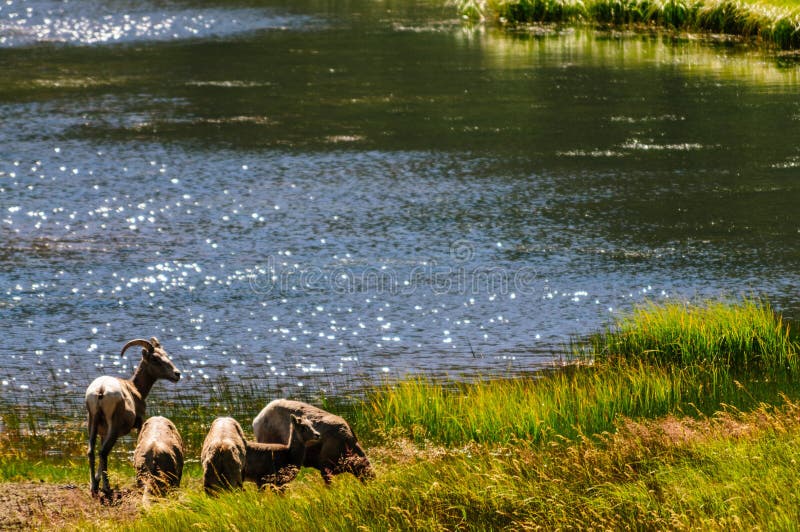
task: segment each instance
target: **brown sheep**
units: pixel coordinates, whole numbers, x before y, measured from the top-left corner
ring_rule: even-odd
[[[206,493],[211,494],[219,490],[241,488],[246,457],[246,447],[244,435],[241,427],[237,421],[229,416],[215,419],[204,441],[201,452],[201,462],[203,469],[203,483]]]
[[[290,415],[289,444],[246,442],[246,463],[244,471],[244,479],[254,481],[260,489],[267,483],[280,486],[294,479],[298,470],[304,463],[307,445],[319,442],[320,435],[308,419]]]
[[[136,448],[134,454],[134,464],[136,472],[137,484],[144,489],[145,500],[151,494],[161,497],[168,489],[179,487],[181,480],[184,460],[183,455],[183,441],[176,427],[168,418],[158,416],[147,419],[140,430]]]
[[[88,415],[89,448],[87,453],[90,467],[90,483],[92,496],[97,496],[101,483],[103,494],[109,498],[111,494],[107,472],[107,462],[109,453],[119,437],[127,435],[134,428],[141,428],[145,413],[145,400],[156,380],[165,379],[175,382],[179,382],[180,374],[157,339],[153,337],[149,341],[142,339],[131,340],[122,348],[121,357],[130,346],[142,346],[142,358],[130,380],[111,376],[102,376],[95,379],[88,387],[85,394],[85,403]],[[102,442],[99,459],[99,470],[95,472],[95,451],[96,439],[99,434]]]
[[[330,483],[333,475],[345,472],[350,472],[363,481],[374,476],[372,467],[351,428],[344,419],[319,408],[302,402],[283,399],[278,399],[269,403],[256,417],[253,422],[254,435],[259,443],[287,443],[289,434],[290,420],[292,415],[307,418],[320,434],[319,442],[308,447],[304,465],[318,469],[326,483]]]

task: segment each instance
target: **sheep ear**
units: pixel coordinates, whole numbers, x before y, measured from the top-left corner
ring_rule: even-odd
[[[293,414],[290,414],[291,418],[290,416],[291,421],[295,424],[300,424],[301,420],[300,418]]]
[[[143,348],[142,351],[142,358],[145,360],[150,360],[152,353],[151,351],[145,348]]]

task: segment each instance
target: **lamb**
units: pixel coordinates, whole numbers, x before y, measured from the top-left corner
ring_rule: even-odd
[[[241,427],[237,421],[229,416],[215,419],[204,441],[201,452],[201,462],[203,469],[203,483],[206,493],[212,494],[218,490],[242,488],[243,470],[245,465],[246,451],[245,438]]]
[[[119,437],[126,435],[134,428],[141,429],[145,413],[145,400],[155,381],[162,378],[175,382],[179,382],[180,374],[157,339],[153,337],[149,340],[137,339],[127,342],[122,349],[121,356],[132,346],[142,346],[142,358],[130,380],[109,376],[102,376],[95,379],[88,387],[85,394],[85,403],[88,414],[88,429],[89,441],[88,456],[90,468],[91,494],[96,497],[101,483],[103,494],[107,497],[111,496],[107,471],[107,462],[109,453]],[[99,461],[99,470],[95,472],[95,440],[99,433],[102,442]]]
[[[155,416],[147,419],[140,430],[134,455],[134,464],[136,472],[137,484],[144,489],[144,499],[147,500],[151,494],[161,496],[170,488],[178,488],[181,481],[184,460],[183,455],[183,441],[175,425],[167,418],[160,416]]]
[[[290,414],[290,420],[288,440],[288,444],[246,442],[246,462],[244,470],[244,479],[255,482],[259,489],[268,483],[280,486],[292,480],[297,473],[297,469],[304,464],[307,445],[319,442],[320,434],[314,428],[309,420]]]
[[[330,483],[334,474],[350,472],[363,481],[374,476],[372,467],[351,428],[344,419],[319,408],[302,402],[284,399],[278,399],[269,403],[253,420],[253,430],[258,443],[288,443],[291,416],[306,417],[320,434],[319,442],[308,447],[303,465],[319,469],[326,483]]]

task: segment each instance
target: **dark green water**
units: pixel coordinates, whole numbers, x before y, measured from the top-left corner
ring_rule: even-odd
[[[62,2],[13,0],[0,6],[0,321],[0,394],[13,397],[55,387],[77,398],[94,375],[128,373],[137,361],[116,356],[124,340],[158,335],[187,377],[175,391],[203,394],[203,381],[224,375],[265,380],[265,397],[323,389],[325,393],[408,372],[460,375],[518,372],[548,364],[572,336],[593,332],[641,301],[763,295],[794,317],[798,298],[800,167],[800,71],[794,62],[732,47],[648,36],[614,36],[583,31],[537,36],[462,27],[449,8],[409,2]]]

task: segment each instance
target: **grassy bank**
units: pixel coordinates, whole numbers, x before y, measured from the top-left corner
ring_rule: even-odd
[[[749,39],[755,39],[767,45],[782,49],[795,49],[800,47],[800,4],[793,0],[461,0],[457,3],[462,14],[472,18],[492,18],[511,25],[538,23],[570,24],[581,23],[602,25],[662,28],[684,32],[702,32],[733,35]]]
[[[640,308],[607,330],[575,344],[576,364],[527,378],[471,383],[452,383],[446,387],[423,380],[405,381],[371,393],[364,407],[354,417],[363,427],[379,427],[382,432],[399,431],[416,441],[430,440],[447,445],[462,445],[468,442],[505,443],[516,440],[539,443],[611,430],[617,416],[653,418],[670,414],[713,414],[723,403],[747,410],[763,402],[773,402],[781,392],[795,396],[800,390],[796,385],[800,347],[781,317],[767,305],[753,300],[734,304],[710,303],[697,306],[681,304],[651,305]]]
[[[95,510],[100,506],[90,499],[85,500],[87,511],[61,523],[37,514],[35,499],[30,514],[46,525],[106,529],[224,529],[232,525],[240,529],[468,529],[605,527],[616,528],[784,528],[800,520],[800,468],[800,388],[796,384],[798,346],[788,326],[764,303],[748,301],[732,304],[646,306],[604,331],[576,344],[577,364],[521,378],[460,383],[413,379],[378,387],[359,400],[324,405],[350,419],[377,470],[377,479],[364,485],[345,474],[326,489],[317,471],[305,470],[284,494],[258,493],[251,484],[245,491],[211,499],[202,494],[197,458],[204,433],[216,415],[233,415],[245,425],[267,400],[258,389],[222,384],[211,402],[162,401],[149,409],[173,419],[185,437],[189,460],[182,490],[168,501],[140,510],[128,456],[134,445],[130,438],[119,443],[111,462],[111,481],[129,494],[124,518]],[[82,415],[66,416],[42,429],[33,415],[17,405],[5,405],[0,443],[0,482],[44,481],[44,485],[74,485],[79,496],[87,497]]]
[[[522,443],[511,445],[470,445],[460,448],[418,447],[400,443],[380,449],[379,477],[365,486],[350,478],[338,480],[331,489],[326,489],[307,476],[284,495],[232,494],[213,501],[193,491],[150,512],[137,524],[178,531],[199,524],[210,529],[222,529],[234,522],[241,530],[256,527],[264,529],[395,530],[610,528],[788,528],[800,518],[799,493],[800,475],[795,464],[800,457],[800,432],[797,403],[776,411],[765,407],[748,414],[730,412],[697,421],[669,418],[644,422],[621,421],[613,434],[532,448]]]

